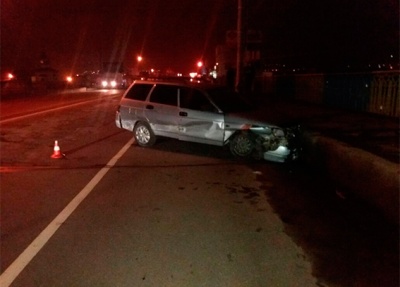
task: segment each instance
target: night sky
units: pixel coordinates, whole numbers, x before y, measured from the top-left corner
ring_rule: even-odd
[[[37,67],[43,51],[49,59],[51,66],[63,73],[80,72],[86,69],[97,68],[101,62],[124,61],[126,68],[135,65],[137,55],[141,54],[144,58],[143,65],[160,69],[170,69],[174,71],[186,73],[193,70],[198,59],[202,59],[211,66],[214,62],[216,45],[224,43],[226,30],[236,30],[237,8],[237,1],[233,0],[39,0],[32,1],[12,0],[1,0],[1,66],[3,71],[7,69],[29,69]],[[389,61],[390,55],[398,62],[399,46],[399,0],[333,0],[329,1],[315,0],[243,0],[245,6],[243,20],[248,28],[262,31],[264,43],[263,48],[263,56],[268,63],[292,63],[298,65],[322,65]]]

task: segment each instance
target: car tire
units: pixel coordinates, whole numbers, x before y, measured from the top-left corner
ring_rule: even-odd
[[[230,150],[233,155],[240,158],[248,158],[252,154],[255,147],[254,141],[251,136],[249,132],[242,132],[234,135],[230,141]]]
[[[134,137],[138,145],[144,147],[153,146],[156,141],[156,137],[154,133],[148,123],[143,122],[139,122],[135,125],[134,130]]]

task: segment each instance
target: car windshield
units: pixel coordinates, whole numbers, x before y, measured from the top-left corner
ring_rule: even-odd
[[[251,110],[252,108],[249,103],[242,98],[239,93],[235,92],[223,87],[213,87],[206,90],[208,94],[214,103],[225,113],[239,112],[243,112]]]

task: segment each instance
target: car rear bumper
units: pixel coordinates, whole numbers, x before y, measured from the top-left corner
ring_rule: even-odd
[[[122,125],[120,113],[119,111],[116,111],[115,118],[115,123],[118,128],[122,128]]]

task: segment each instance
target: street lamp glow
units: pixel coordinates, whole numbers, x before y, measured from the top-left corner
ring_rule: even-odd
[[[197,64],[197,65],[200,69],[203,65],[203,62],[202,61],[198,61]]]
[[[137,61],[140,62],[143,60],[142,56],[138,55],[140,56],[137,56]]]

